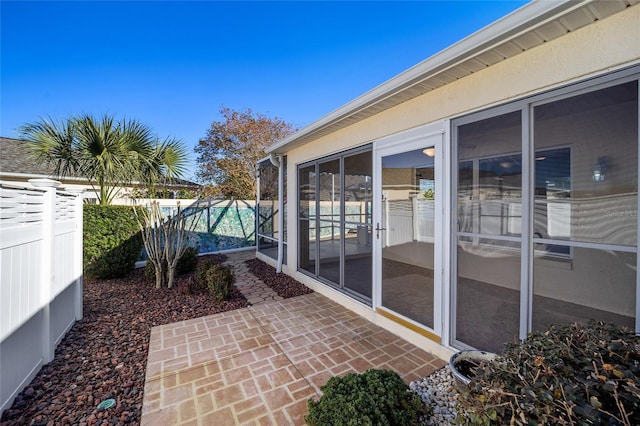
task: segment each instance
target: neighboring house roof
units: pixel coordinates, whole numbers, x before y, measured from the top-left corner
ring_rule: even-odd
[[[25,177],[40,177],[55,178],[53,167],[43,164],[38,164],[29,151],[26,146],[26,142],[22,140],[0,137],[0,175],[4,176]],[[81,176],[74,176],[78,178]]]
[[[60,179],[55,173],[54,166],[46,164],[38,164],[27,148],[24,140],[0,137],[0,179],[5,178],[11,178],[24,180],[32,178],[48,178],[77,183],[87,183],[88,181],[84,176],[77,174]],[[183,179],[172,179],[169,185],[172,187],[197,189],[201,186],[199,184]]]
[[[542,44],[640,3],[640,0],[566,1],[535,1],[528,4],[380,85],[268,148],[266,153],[282,153],[325,135],[349,126],[402,103],[472,74]]]

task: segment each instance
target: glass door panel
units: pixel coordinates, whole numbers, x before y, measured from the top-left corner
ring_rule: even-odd
[[[476,239],[459,236],[457,244],[458,274],[456,292],[456,340],[471,347],[493,352],[500,352],[505,343],[517,340],[519,335],[520,295],[520,251],[513,242],[490,239]]]
[[[505,343],[518,338],[520,322],[520,296],[522,196],[521,111],[516,111],[463,125],[457,128],[458,171],[457,188],[456,268],[457,272],[453,289],[453,331],[454,345],[461,348],[470,347],[483,350],[499,351]]]
[[[430,328],[434,328],[434,266],[436,217],[435,213],[436,185],[435,146],[423,146],[418,149],[381,157],[382,198],[381,225],[382,230],[381,251],[381,306]]]
[[[299,200],[298,218],[299,234],[299,269],[353,298],[370,305],[372,301],[373,276],[372,247],[372,152],[369,146],[303,165],[298,168]]]
[[[340,158],[319,164],[318,190],[319,204],[318,208],[319,224],[318,232],[319,246],[319,275],[337,286],[341,283],[340,271],[341,247],[341,187]]]
[[[612,322],[631,327],[635,327],[637,261],[638,149],[638,82],[622,84],[535,106],[534,111],[535,181],[534,242],[536,249],[533,266],[532,331],[543,330],[551,324],[567,324],[592,320]]]
[[[315,165],[299,168],[298,178],[299,188],[299,214],[298,218],[299,234],[299,245],[298,249],[299,257],[299,264],[300,268],[314,274],[316,273],[316,196],[316,176]]]
[[[370,300],[372,296],[372,189],[372,156],[370,151],[344,157],[344,221],[345,225],[344,234],[344,289],[358,293]]]

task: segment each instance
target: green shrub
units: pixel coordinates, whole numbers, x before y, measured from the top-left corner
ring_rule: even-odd
[[[195,271],[197,267],[198,261],[198,249],[194,247],[187,247],[182,255],[178,261],[176,268],[176,275],[183,275]]]
[[[587,327],[577,324],[566,326],[553,326],[548,331],[531,334],[524,342],[508,344],[502,355],[492,362],[479,366],[468,391],[461,395],[458,405],[459,422],[463,424],[487,425],[524,424],[602,425],[607,424],[640,425],[640,338],[630,330],[611,324],[591,321]]]
[[[351,426],[368,425],[417,425],[425,409],[420,399],[416,394],[412,393],[399,375],[393,371],[377,369],[372,369],[360,374],[350,373],[341,378],[333,376],[321,389],[323,394],[319,401],[308,400],[309,413],[304,420],[311,426],[331,426],[347,425]]]
[[[85,205],[83,211],[84,215],[83,232],[83,270],[86,275],[97,278],[116,278],[125,276],[133,270],[136,261],[140,256],[142,248],[142,240],[132,208],[125,206],[117,206]]]
[[[196,270],[195,277],[196,275],[196,280],[201,282],[204,283],[206,279],[206,271],[211,268],[218,264],[212,259],[202,259]]]
[[[178,261],[176,268],[176,275],[183,275],[195,271],[198,263],[198,248],[188,247],[183,254],[183,255]],[[150,282],[155,282],[155,267],[151,261],[147,260],[144,272],[145,278]],[[165,272],[168,268],[168,267],[165,261],[164,264]]]
[[[144,274],[146,281],[155,283],[155,267],[152,262],[147,259],[147,262],[144,269]]]
[[[233,270],[232,266],[217,264],[213,260],[207,259],[199,266],[196,272],[196,279],[200,284],[205,286],[213,297],[218,301],[228,299],[231,295],[235,278],[233,274]]]

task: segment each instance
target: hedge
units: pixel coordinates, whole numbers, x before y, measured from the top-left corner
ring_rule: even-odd
[[[83,271],[88,276],[98,278],[117,278],[125,276],[133,270],[136,261],[140,256],[143,244],[132,206],[111,206],[92,205],[86,204],[84,208],[83,255]]]

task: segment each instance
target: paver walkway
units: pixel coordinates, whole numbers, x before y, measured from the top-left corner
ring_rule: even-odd
[[[309,397],[320,398],[320,389],[330,377],[373,368],[386,368],[398,372],[407,382],[423,377],[444,366],[444,362],[317,293],[283,300],[264,301],[250,307],[152,328],[151,332],[141,425],[303,425]]]
[[[228,255],[228,260],[223,263],[233,266],[236,279],[235,285],[243,294],[247,299],[250,304],[255,305],[266,301],[277,300],[282,300],[282,297],[277,295],[278,294],[269,287],[261,280],[250,272],[248,267],[244,261],[255,258],[255,251],[242,251],[234,253]]]

